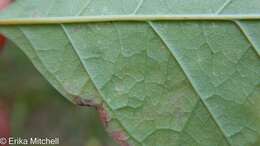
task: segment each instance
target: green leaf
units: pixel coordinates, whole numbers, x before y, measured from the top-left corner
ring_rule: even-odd
[[[217,0],[194,0],[190,1],[168,0],[114,0],[108,1],[98,0],[94,1],[78,0],[25,0],[17,1],[0,16],[0,31],[6,35],[22,49],[45,78],[62,94],[70,100],[80,105],[87,105],[96,106],[100,112],[102,120],[114,138],[122,145],[149,146],[260,146],[260,57],[260,0],[247,1]]]

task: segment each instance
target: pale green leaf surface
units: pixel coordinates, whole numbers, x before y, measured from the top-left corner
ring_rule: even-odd
[[[130,145],[141,146],[254,146],[260,145],[260,116],[258,111],[260,104],[260,63],[259,59],[260,45],[260,20],[238,20],[233,19],[223,21],[211,20],[145,21],[139,22],[123,21],[71,24],[34,25],[0,26],[0,31],[5,34],[23,50],[32,61],[36,67],[56,89],[69,99],[73,101],[76,96],[84,99],[93,100],[98,104],[104,104],[110,115],[109,127],[110,131],[123,131],[127,136],[127,141]],[[183,1],[175,0],[112,0],[108,1],[98,0],[93,1],[77,0],[21,0],[16,2],[0,15],[0,19],[13,18],[40,18],[76,16],[74,17],[87,16],[118,15],[123,17],[127,15],[135,16],[142,15],[193,15],[220,16],[233,15],[240,16],[260,15],[260,0],[254,0],[202,0]]]

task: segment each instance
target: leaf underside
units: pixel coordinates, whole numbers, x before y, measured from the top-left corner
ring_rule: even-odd
[[[76,97],[93,102],[98,105],[104,105],[109,115],[108,124],[109,131],[121,131],[127,138],[121,138],[121,145],[149,146],[260,146],[260,63],[259,59],[260,49],[260,20],[239,20],[231,19],[226,21],[210,20],[142,21],[117,21],[90,23],[35,25],[25,25],[19,24],[10,26],[4,25],[0,27],[0,31],[6,35],[18,46],[22,49],[45,78],[62,94],[73,102]],[[114,15],[122,16],[129,15],[135,16],[142,15],[197,15],[221,16],[230,15],[242,16],[260,15],[260,0],[241,1],[229,0],[195,0],[189,1],[167,0],[113,0],[109,1],[99,0],[94,1],[80,0],[21,0],[13,3],[10,8],[0,14],[0,22],[8,19],[25,18],[72,17]]]

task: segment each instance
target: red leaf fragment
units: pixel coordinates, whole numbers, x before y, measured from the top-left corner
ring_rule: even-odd
[[[0,0],[0,11],[4,10],[12,1],[13,0]]]
[[[6,43],[6,38],[2,35],[0,33],[0,53],[3,51],[5,43]]]
[[[109,121],[110,120],[109,115],[104,107],[104,105],[100,104],[102,105],[97,106],[97,111],[99,112],[99,116],[102,123],[106,128]]]
[[[125,134],[121,131],[114,131],[116,132],[112,132],[112,134],[111,134],[113,139],[121,146],[130,146],[127,142],[128,137],[124,135]]]

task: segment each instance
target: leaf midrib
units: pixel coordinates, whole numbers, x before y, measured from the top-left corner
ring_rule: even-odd
[[[112,15],[90,16],[79,16],[57,17],[49,17],[27,18],[4,18],[0,19],[0,25],[18,25],[39,24],[60,24],[77,23],[98,22],[120,21],[160,21],[181,20],[231,20],[229,21],[238,20],[260,20],[260,14],[235,15],[203,14],[199,14],[201,15]]]

